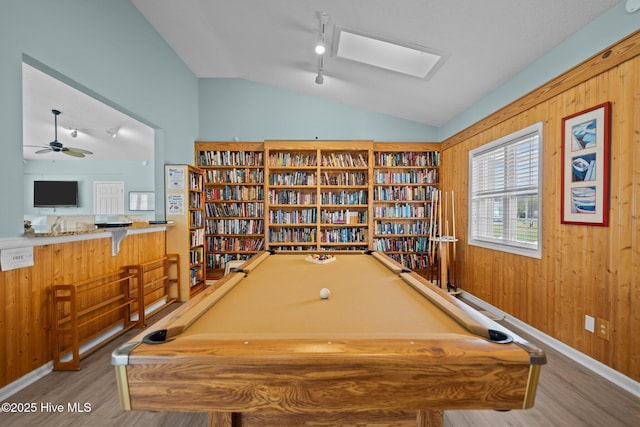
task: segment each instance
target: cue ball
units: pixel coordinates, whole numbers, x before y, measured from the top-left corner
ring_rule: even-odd
[[[322,288],[320,291],[320,298],[323,299],[328,299],[330,295],[330,290],[327,288]]]

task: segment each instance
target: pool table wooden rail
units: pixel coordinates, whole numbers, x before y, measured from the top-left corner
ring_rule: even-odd
[[[384,424],[387,418],[390,425],[442,425],[442,409],[523,409],[533,406],[541,366],[546,360],[543,352],[414,273],[394,270],[412,287],[439,307],[460,317],[457,321],[473,333],[453,338],[446,334],[435,334],[427,338],[407,339],[346,338],[329,341],[317,339],[253,339],[249,341],[222,339],[202,339],[198,335],[171,339],[198,319],[199,311],[208,310],[267,257],[268,253],[248,261],[240,270],[224,277],[216,290],[208,289],[153,326],[154,330],[166,331],[169,339],[158,345],[141,344],[146,332],[113,354],[122,406],[126,409],[168,411],[202,411],[210,413],[209,424],[218,426],[283,425],[340,425],[352,419],[355,425]],[[498,344],[491,341],[490,329],[513,336],[513,342]],[[129,360],[129,354],[135,347],[135,358]]]

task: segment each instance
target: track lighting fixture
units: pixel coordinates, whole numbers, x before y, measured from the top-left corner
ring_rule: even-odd
[[[315,84],[323,84],[324,80],[324,54],[326,50],[325,32],[328,21],[328,14],[320,11],[320,39],[319,43],[315,46],[315,52],[320,56],[319,63],[319,67],[318,72],[315,79]]]
[[[325,39],[325,30],[328,20],[328,14],[321,12],[320,15],[320,21],[321,25],[320,34],[320,39],[316,46],[315,45],[315,50],[316,54],[320,55],[324,54],[326,50]]]
[[[117,128],[111,128],[106,130],[106,133],[112,137],[112,138],[116,138],[119,130],[119,128],[115,127]]]
[[[318,73],[315,79],[315,83],[320,85],[324,83],[324,58],[325,57],[321,56],[319,62],[319,66]]]

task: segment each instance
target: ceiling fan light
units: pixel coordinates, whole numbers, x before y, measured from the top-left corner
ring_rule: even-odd
[[[326,49],[323,43],[318,43],[315,48],[315,50],[316,54],[321,55],[325,53]]]

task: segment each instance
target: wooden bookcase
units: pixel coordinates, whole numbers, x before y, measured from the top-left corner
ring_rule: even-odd
[[[373,245],[372,249],[382,251],[404,265],[425,275],[429,269],[433,269],[436,260],[437,246],[430,237],[438,234],[438,225],[432,202],[438,189],[439,175],[439,144],[415,143],[376,143],[374,152],[373,181]]]
[[[438,226],[430,216],[432,196],[438,187],[439,163],[439,145],[432,143],[381,143],[370,141],[267,141],[263,142],[195,142],[195,163],[205,174],[205,238],[207,271],[211,279],[221,277],[227,261],[248,258],[259,250],[300,251],[315,252],[337,250],[359,250],[372,249],[384,251],[405,265],[424,274],[434,261],[433,247],[429,243],[429,229]]]
[[[166,219],[173,222],[167,226],[166,241],[167,252],[181,254],[179,261],[179,269],[180,273],[178,299],[185,302],[203,289],[206,284],[205,245],[205,222],[204,171],[188,165],[165,165]]]
[[[198,142],[195,145],[195,160],[198,167],[204,171],[205,182],[204,186],[205,198],[205,243],[208,278],[213,279],[221,277],[228,262],[234,260],[246,260],[265,247],[264,208],[264,152],[263,143],[254,143],[218,142],[214,143]]]
[[[266,199],[265,210],[267,237],[266,245],[268,249],[307,251],[313,252],[335,250],[361,250],[370,248],[370,227],[371,171],[370,167],[373,142],[367,141],[265,141],[265,174],[267,178],[265,188]]]

